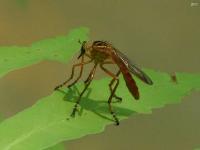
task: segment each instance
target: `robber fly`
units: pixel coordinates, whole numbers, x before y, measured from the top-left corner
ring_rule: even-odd
[[[74,74],[74,70],[76,67],[80,67],[80,73],[76,80],[67,86],[70,87],[76,83],[81,77],[83,70],[83,66],[90,63],[94,63],[93,67],[84,83],[85,83],[85,86],[83,90],[80,94],[77,100],[73,110],[71,114],[72,117],[74,117],[76,112],[82,96],[90,84],[94,76],[96,69],[98,65],[104,72],[112,78],[109,85],[110,91],[111,92],[108,101],[109,110],[113,117],[116,123],[116,125],[119,125],[119,121],[113,109],[111,104],[112,102],[112,98],[114,97],[120,101],[123,99],[114,94],[119,84],[119,79],[118,77],[121,72],[123,76],[127,87],[130,92],[135,99],[138,100],[139,98],[139,92],[136,83],[132,77],[131,74],[132,73],[144,82],[150,85],[154,84],[153,83],[151,79],[140,69],[129,60],[126,55],[125,55],[118,50],[110,43],[106,41],[95,41],[91,42],[87,41],[84,41],[80,44],[82,44],[81,48],[81,52],[77,59],[81,58],[81,62],[76,64],[72,66],[72,72],[70,78],[61,84],[56,87],[55,90],[65,85],[66,84],[73,78]],[[117,73],[116,74],[112,72],[105,68],[106,63],[107,64],[115,64],[117,65],[119,69]],[[85,57],[87,57],[90,59],[87,61],[85,61]],[[113,83],[116,82],[116,84]]]

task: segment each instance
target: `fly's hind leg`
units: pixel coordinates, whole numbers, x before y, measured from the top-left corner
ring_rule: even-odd
[[[119,120],[116,115],[113,109],[111,104],[112,102],[112,98],[114,97],[115,93],[116,90],[119,84],[119,80],[117,76],[105,68],[104,69],[103,64],[100,64],[101,69],[110,76],[113,77],[113,81],[112,79],[113,82],[116,81],[116,83],[113,89],[112,90],[111,94],[108,100],[109,110],[113,117],[116,123],[116,125],[119,125]]]
[[[110,91],[112,94],[113,89],[112,88],[113,83],[115,82],[115,78],[114,78],[110,81],[109,86]],[[117,102],[121,102],[122,100],[122,98],[118,96],[114,93],[113,97],[118,100],[117,101]],[[105,64],[116,64],[114,62],[110,61],[106,61],[100,64],[103,66]],[[116,74],[115,76],[118,77],[121,72],[120,69]],[[86,82],[84,83],[86,83],[88,79],[84,81]],[[105,68],[104,67],[104,69],[105,69]],[[107,69],[106,68],[106,70],[107,70]]]
[[[112,87],[112,86],[116,79],[114,77],[109,84],[109,87],[111,94],[113,90]],[[117,100],[117,102],[121,102],[122,100],[122,98],[118,96],[114,93],[113,98],[114,96]],[[121,72],[120,69],[115,76],[118,77]]]

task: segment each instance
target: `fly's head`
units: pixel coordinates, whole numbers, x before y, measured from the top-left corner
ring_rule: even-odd
[[[85,48],[86,42],[87,41],[80,42],[80,39],[79,42],[81,45],[82,43],[80,51],[80,56],[79,54],[78,59],[84,55],[86,51],[86,46]]]
[[[86,41],[80,42],[80,39],[79,42],[81,45],[81,51],[80,49],[81,52],[79,56],[78,55],[78,59],[86,53],[90,55],[92,50],[93,50],[92,45],[92,41]]]

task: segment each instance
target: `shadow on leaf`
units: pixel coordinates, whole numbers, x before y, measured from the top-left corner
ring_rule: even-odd
[[[108,120],[113,121],[113,119],[111,119],[111,115],[108,108],[108,104],[106,100],[96,100],[89,98],[90,94],[91,94],[92,90],[91,88],[88,88],[85,93],[81,99],[80,105],[81,107],[79,111],[76,113],[81,116],[82,114],[84,109],[91,111],[97,115],[103,118]],[[68,88],[67,92],[63,90],[59,89],[57,90],[60,92],[64,94],[63,100],[66,101],[70,102],[75,103],[80,94],[80,92],[76,86],[71,87],[73,88]],[[112,102],[112,106],[115,111],[117,115],[125,117],[125,116],[129,116],[131,114],[136,113],[136,112],[129,109],[124,108],[117,106],[115,101],[113,104]],[[122,103],[124,102],[119,102]]]

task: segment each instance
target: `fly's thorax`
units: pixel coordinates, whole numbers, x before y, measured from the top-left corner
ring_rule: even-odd
[[[87,54],[97,63],[104,62],[106,60],[111,58],[112,46],[110,43],[103,41],[87,41],[84,45],[84,47],[86,51]]]
[[[101,49],[93,49],[91,52],[91,56],[94,60],[96,62],[104,62],[105,60],[110,58],[109,52],[108,54],[106,51],[105,51]]]

